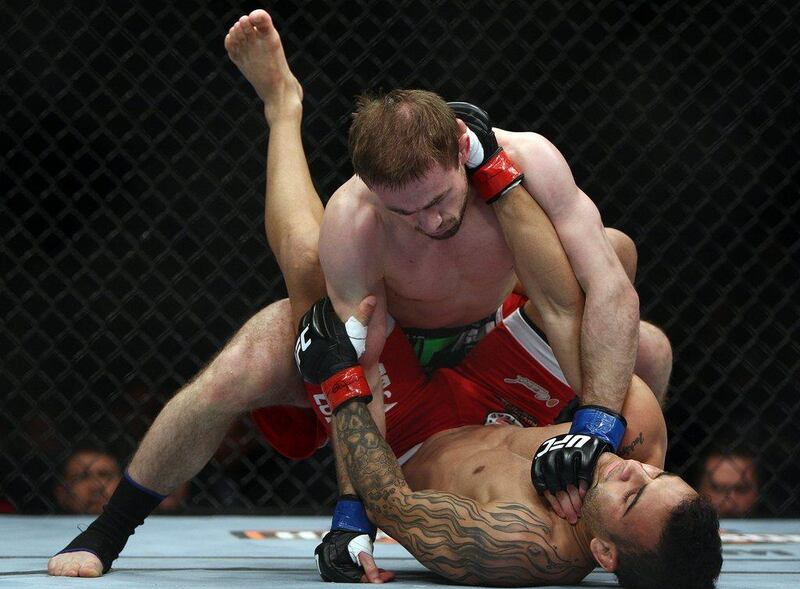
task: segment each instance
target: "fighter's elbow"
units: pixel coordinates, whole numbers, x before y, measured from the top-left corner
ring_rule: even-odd
[[[630,281],[623,277],[619,280],[607,279],[586,289],[586,313],[601,313],[607,318],[613,318],[617,326],[617,330],[623,334],[628,334],[632,337],[638,337],[639,327],[639,296]]]
[[[626,279],[618,281],[616,298],[620,308],[626,317],[626,323],[630,323],[638,334],[640,315],[640,306],[638,294],[632,283]]]
[[[405,482],[397,479],[394,483],[388,482],[379,487],[371,485],[369,489],[363,488],[356,490],[361,498],[370,521],[392,537],[399,541],[409,532],[404,526],[418,502],[414,501],[414,494]]]
[[[612,310],[617,319],[627,325],[635,326],[638,331],[639,313],[639,297],[633,285],[624,275],[620,274],[620,276],[606,277],[599,283],[588,288],[586,292],[587,304],[597,308],[603,309],[607,312]]]

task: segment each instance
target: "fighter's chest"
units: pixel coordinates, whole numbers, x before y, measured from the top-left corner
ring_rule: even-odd
[[[434,301],[470,293],[483,297],[497,285],[505,285],[514,271],[511,255],[499,225],[493,216],[473,214],[465,220],[463,226],[455,236],[445,240],[435,240],[423,235],[400,231],[396,232],[389,244],[390,254],[387,258],[385,280],[388,292],[402,298],[421,301]]]

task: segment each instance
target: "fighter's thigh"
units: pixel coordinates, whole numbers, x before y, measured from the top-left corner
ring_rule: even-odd
[[[300,377],[297,371],[293,355],[295,336],[291,307],[287,298],[272,304],[258,312],[239,330],[210,365],[203,377],[211,379],[210,386],[213,395],[220,397],[217,401],[230,405],[235,405],[238,411],[247,411],[260,407],[276,405],[288,405],[305,406],[307,402]]]
[[[631,281],[634,281],[637,269],[638,255],[635,244],[631,238],[617,229],[605,227],[606,233],[608,239],[621,262],[626,273]]]

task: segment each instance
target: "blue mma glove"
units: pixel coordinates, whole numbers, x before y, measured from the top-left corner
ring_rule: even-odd
[[[329,582],[356,583],[360,582],[364,571],[357,556],[362,552],[367,552],[371,557],[377,529],[369,520],[362,502],[356,497],[347,495],[340,498],[335,509],[330,532],[324,536],[321,544],[315,549],[315,558],[318,570],[323,580]]]
[[[608,451],[617,452],[622,441],[627,423],[622,415],[599,406],[583,406],[576,411],[569,433],[555,436],[546,440],[539,448],[534,457],[531,469],[531,475],[534,486],[539,494],[549,491],[553,494],[560,490],[566,491],[567,486],[571,484],[578,488],[580,479],[586,481],[588,487],[592,486],[594,469],[601,454]]]

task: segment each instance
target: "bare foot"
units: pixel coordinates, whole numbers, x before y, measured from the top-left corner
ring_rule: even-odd
[[[89,552],[69,552],[55,555],[48,561],[48,574],[54,576],[83,577],[98,577],[102,576],[103,567],[101,562],[96,555]]]
[[[225,47],[230,58],[251,84],[265,104],[265,113],[268,123],[272,124],[276,119],[287,116],[298,117],[302,115],[302,88],[290,70],[284,53],[279,35],[266,11],[260,9],[241,17],[231,28],[225,38]]]

